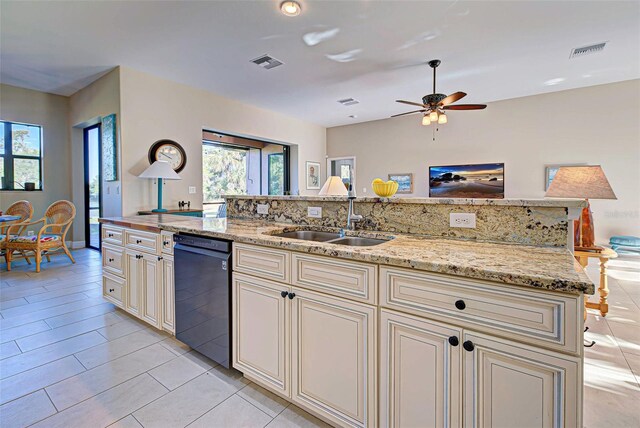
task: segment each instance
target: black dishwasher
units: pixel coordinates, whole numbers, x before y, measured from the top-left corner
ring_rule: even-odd
[[[175,320],[176,338],[200,353],[228,368],[231,361],[231,242],[227,241],[186,234],[175,234],[174,238],[175,284]]]

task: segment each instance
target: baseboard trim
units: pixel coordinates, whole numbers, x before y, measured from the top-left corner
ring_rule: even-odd
[[[86,244],[86,242],[84,241],[71,241],[66,244],[72,249],[78,249],[85,248]]]

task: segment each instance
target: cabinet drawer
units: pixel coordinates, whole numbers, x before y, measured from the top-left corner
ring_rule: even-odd
[[[160,237],[161,239],[162,253],[170,255],[173,255],[173,249],[174,245],[173,238],[173,233],[171,232],[162,231]]]
[[[344,297],[376,305],[377,266],[367,263],[337,260],[333,258],[292,253],[292,284],[317,291],[323,291],[333,295]]]
[[[523,341],[576,354],[581,353],[582,322],[582,297],[539,290],[529,290],[519,287],[442,275],[414,271],[407,269],[380,267],[381,285],[380,296],[381,306],[430,317],[437,320],[444,319],[459,325],[470,326],[477,330],[511,338],[518,338]]]
[[[106,225],[108,224],[102,224],[102,243],[107,243],[117,245],[124,245],[124,232],[123,228],[114,226]]]
[[[103,244],[102,247],[102,260],[103,270],[111,273],[116,275],[124,277],[124,248],[122,247]]]
[[[115,305],[119,307],[124,307],[123,300],[123,296],[125,295],[126,281],[124,278],[117,277],[113,275],[108,274],[104,273],[102,278],[103,288],[103,295],[105,299],[111,302]]]
[[[126,247],[143,251],[150,252],[154,254],[160,254],[161,245],[160,240],[160,235],[156,233],[147,232],[129,229],[125,229],[125,243]]]
[[[233,270],[237,272],[241,272],[258,276],[267,279],[273,279],[281,282],[290,283],[290,262],[291,256],[289,251],[268,248],[242,244],[233,244]]]

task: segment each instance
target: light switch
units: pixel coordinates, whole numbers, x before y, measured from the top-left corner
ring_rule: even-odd
[[[196,192],[196,187],[194,186],[189,186],[188,190],[189,194],[195,194]]]

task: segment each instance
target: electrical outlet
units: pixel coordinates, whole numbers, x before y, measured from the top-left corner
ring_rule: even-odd
[[[475,213],[450,213],[450,227],[459,228],[476,228],[476,217]]]
[[[260,214],[268,215],[269,211],[269,205],[267,204],[257,204],[257,213]]]
[[[320,207],[308,207],[308,217],[315,218],[322,218],[322,208]]]
[[[189,186],[188,190],[189,194],[195,194],[196,192],[196,187],[194,186]]]
[[[363,187],[363,194],[367,192],[367,188],[365,187]]]
[[[27,230],[27,236],[34,236],[35,232],[33,230],[29,230],[28,232]]]

